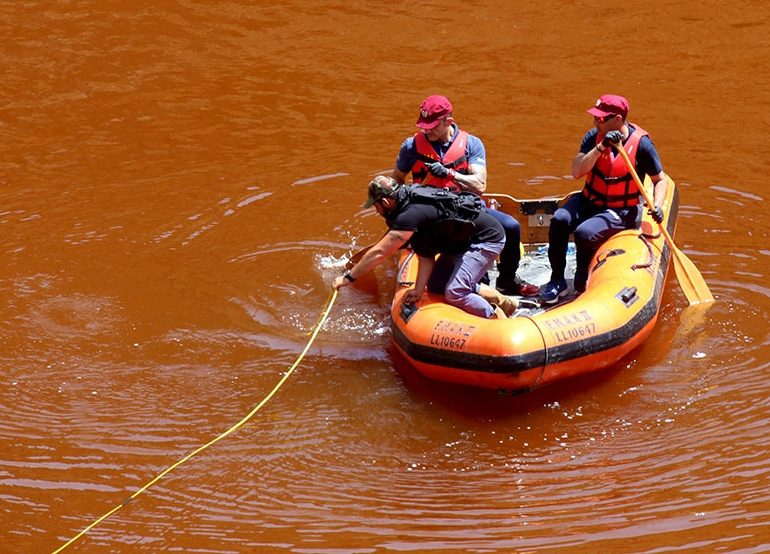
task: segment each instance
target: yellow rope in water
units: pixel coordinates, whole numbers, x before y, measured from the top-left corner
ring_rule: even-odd
[[[253,417],[275,394],[288,378],[299,364],[311,346],[329,314],[337,297],[338,291],[333,290],[329,297],[327,304],[304,349],[294,363],[279,381],[270,393],[243,418],[229,429],[209,442],[198,448],[167,468],[121,503],[103,515],[52,553],[56,554],[62,551],[104,520],[137,497],[171,471],[197,454],[237,430]]]

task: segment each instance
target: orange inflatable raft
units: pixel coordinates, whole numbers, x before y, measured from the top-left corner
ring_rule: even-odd
[[[645,209],[640,229],[621,232],[602,245],[592,260],[586,291],[573,299],[537,313],[501,320],[480,318],[444,303],[441,296],[426,294],[417,305],[403,305],[402,298],[417,276],[418,257],[409,250],[402,250],[391,311],[394,345],[415,369],[426,376],[437,380],[514,392],[524,392],[559,380],[611,366],[645,341],[652,331],[657,320],[671,253],[660,230]],[[566,199],[549,198],[532,200],[518,200],[506,195],[490,194],[499,208],[517,217],[522,226],[522,241],[530,246],[547,242],[548,223],[553,213]],[[678,211],[678,195],[675,184],[670,178],[663,223],[673,237]],[[645,185],[651,190],[649,179]]]

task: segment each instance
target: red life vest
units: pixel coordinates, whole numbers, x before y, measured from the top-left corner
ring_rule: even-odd
[[[622,157],[618,154],[614,153],[612,148],[608,147],[600,156],[588,175],[582,192],[584,196],[597,206],[609,208],[625,208],[637,205],[639,201],[639,191]],[[635,166],[639,143],[648,133],[640,127],[633,125],[634,129],[623,146],[631,162]],[[600,143],[603,137],[597,133],[596,144]]]
[[[423,132],[418,132],[414,137],[417,154],[417,160],[411,170],[413,182],[417,184],[422,184],[428,173],[426,165],[437,161],[449,168],[463,174],[467,174],[469,165],[467,161],[466,150],[468,139],[468,134],[458,128],[446,153],[441,158]],[[446,188],[452,191],[460,191],[460,187],[449,179],[442,179],[432,176],[426,184],[433,187]]]

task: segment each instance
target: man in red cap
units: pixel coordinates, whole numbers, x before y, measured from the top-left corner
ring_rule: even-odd
[[[621,155],[612,150],[623,147],[642,181],[648,174],[654,185],[654,206],[647,208],[654,220],[660,223],[663,219],[662,205],[666,197],[667,179],[655,147],[647,132],[637,125],[627,121],[629,102],[622,96],[609,94],[601,96],[587,112],[593,116],[594,127],[584,135],[579,152],[572,162],[572,172],[575,179],[586,178],[582,193],[571,197],[555,214],[550,223],[548,254],[552,272],[550,281],[541,288],[540,301],[547,304],[555,303],[568,292],[565,277],[566,256],[570,232],[574,233],[576,252],[576,268],[573,287],[579,294],[585,290],[591,259],[602,243],[620,231],[639,227],[640,220],[640,193]]]
[[[431,95],[421,103],[419,117],[416,124],[420,131],[402,143],[392,176],[399,183],[403,183],[410,172],[414,183],[449,189],[453,191],[468,191],[480,195],[486,191],[486,157],[484,144],[479,138],[459,129],[453,118],[453,107],[448,98],[440,95]],[[534,296],[538,294],[539,288],[519,279],[516,275],[520,259],[521,226],[515,218],[501,211],[488,209],[488,213],[500,222],[505,232],[506,244],[499,258],[498,268],[499,272],[496,288],[506,295]]]

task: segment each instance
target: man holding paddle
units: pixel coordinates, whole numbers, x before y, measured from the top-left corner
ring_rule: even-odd
[[[667,178],[654,145],[646,131],[637,125],[626,121],[629,109],[628,101],[622,96],[609,94],[600,97],[588,112],[594,118],[594,127],[585,134],[578,153],[572,164],[572,172],[575,179],[586,178],[581,194],[573,195],[554,215],[550,223],[548,254],[552,272],[550,281],[541,288],[540,297],[541,303],[552,304],[567,294],[567,284],[564,276],[569,235],[574,232],[576,251],[576,265],[574,288],[579,294],[585,290],[591,259],[601,244],[618,232],[638,227],[641,221],[639,179],[643,182],[645,175],[649,175],[654,186],[653,205],[647,207],[650,214],[659,225],[665,217],[661,207],[665,201],[667,189]],[[635,167],[635,175],[628,167]],[[612,149],[624,149],[623,153]]]
[[[452,104],[446,96],[434,95],[425,98],[420,107],[420,114],[416,124],[419,130],[415,135],[406,139],[401,146],[392,175],[398,183],[403,184],[407,175],[411,172],[413,183],[448,189],[455,192],[468,191],[480,196],[486,191],[486,157],[484,144],[479,138],[460,129],[454,121]],[[502,225],[506,238],[506,244],[499,258],[496,286],[501,293],[525,296],[538,295],[539,288],[523,281],[516,274],[520,259],[521,226],[515,218],[501,211],[487,208],[486,211]]]

